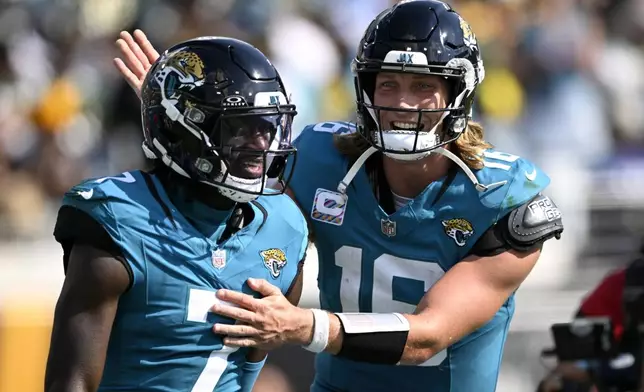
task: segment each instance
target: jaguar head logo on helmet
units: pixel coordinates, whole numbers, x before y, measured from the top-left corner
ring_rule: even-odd
[[[204,83],[204,64],[203,62],[196,53],[183,50],[180,50],[169,54],[163,68],[162,73],[172,74],[176,77],[180,87],[188,86],[192,88],[200,86]],[[175,81],[171,84],[177,84]]]

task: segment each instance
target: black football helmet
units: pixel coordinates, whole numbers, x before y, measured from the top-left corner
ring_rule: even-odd
[[[152,66],[142,86],[142,118],[144,137],[143,150],[148,158],[159,160],[180,175],[218,188],[223,195],[236,202],[247,202],[261,195],[281,193],[266,188],[267,178],[276,179],[282,183],[281,189],[285,189],[289,178],[283,178],[287,159],[295,158],[295,149],[291,143],[291,125],[296,112],[295,106],[290,103],[278,72],[263,53],[248,43],[236,39],[220,37],[201,37],[180,43],[165,51]]]
[[[428,0],[411,0],[400,2],[378,15],[368,27],[360,43],[357,54],[352,63],[357,101],[358,131],[372,146],[388,155],[400,160],[416,160],[428,155],[432,151],[457,139],[466,128],[471,112],[475,90],[484,77],[484,70],[477,41],[468,23],[447,4],[440,1]],[[387,72],[443,76],[449,83],[449,98],[447,107],[442,109],[403,109],[396,107],[377,106],[373,104],[376,76],[377,72]],[[379,120],[381,111],[412,112],[418,114],[416,128],[397,129],[393,124],[381,124]],[[431,130],[423,129],[422,115],[431,112],[442,112],[439,122]]]

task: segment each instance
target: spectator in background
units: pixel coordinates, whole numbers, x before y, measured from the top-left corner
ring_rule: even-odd
[[[619,352],[636,352],[639,348],[638,324],[644,319],[644,309],[641,305],[644,293],[644,238],[637,257],[625,267],[615,270],[605,277],[594,290],[585,297],[577,313],[575,318],[608,317],[612,324],[615,342]],[[571,384],[590,386],[591,375],[583,362],[576,363],[560,363],[543,381],[540,387],[539,392],[568,391],[564,385]],[[607,367],[603,367],[594,377],[618,379],[628,384],[636,382],[638,372],[624,372]]]
[[[355,52],[355,42],[378,11],[396,0],[354,0],[346,4],[341,0],[306,0],[265,2],[260,0],[210,1],[74,0],[67,2],[16,2],[0,10],[0,169],[0,182],[8,193],[21,194],[10,183],[27,182],[43,203],[23,225],[0,210],[0,230],[17,238],[36,235],[43,215],[54,215],[61,192],[81,178],[140,167],[143,157],[129,146],[140,144],[139,117],[134,98],[106,62],[111,56],[112,37],[120,30],[144,29],[155,46],[167,47],[185,38],[200,35],[220,35],[241,38],[264,50],[280,68],[299,108],[299,125],[331,117],[353,120],[353,89],[348,62]],[[635,0],[609,1],[547,1],[484,2],[469,0],[451,1],[471,21],[486,54],[488,87],[481,87],[478,110],[492,143],[503,149],[525,152],[525,157],[535,160],[556,177],[560,171],[567,181],[552,181],[568,184],[569,178],[584,184],[589,165],[625,145],[638,152],[644,144],[644,116],[636,108],[644,99],[644,79],[636,72],[644,62],[641,44],[644,8]],[[568,233],[576,232],[581,248],[587,225],[583,208],[586,192],[566,196],[565,188],[557,198],[568,217],[579,209],[577,224],[570,218]],[[551,264],[545,256],[532,278],[543,284],[552,283]],[[559,274],[565,282],[564,259],[573,260],[578,249],[556,249]],[[566,160],[566,166],[548,155],[553,145],[565,151],[554,154]],[[312,50],[320,61],[310,61]]]

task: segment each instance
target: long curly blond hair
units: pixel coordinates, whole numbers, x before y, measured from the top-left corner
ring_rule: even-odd
[[[452,152],[460,158],[469,168],[474,170],[483,168],[483,152],[493,146],[484,140],[484,129],[480,123],[469,121],[465,130],[457,140],[452,143]],[[354,132],[355,133],[341,135],[339,134],[334,135],[334,143],[338,151],[349,158],[350,161],[354,161],[366,151],[371,146],[361,134]]]

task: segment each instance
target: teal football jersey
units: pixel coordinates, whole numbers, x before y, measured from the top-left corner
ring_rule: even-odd
[[[217,391],[228,392],[241,390],[240,378],[248,349],[237,349],[224,346],[221,337],[212,333],[213,323],[231,323],[235,321],[208,312],[216,301],[215,292],[222,288],[260,295],[251,291],[245,283],[249,277],[266,279],[286,293],[293,283],[306,252],[308,237],[306,221],[295,203],[286,195],[261,197],[250,204],[254,211],[254,219],[242,229],[220,244],[196,228],[172,202],[155,176],[133,171],[118,176],[86,181],[74,187],[65,195],[63,204],[85,212],[102,226],[122,252],[132,276],[132,287],[121,296],[109,343],[105,367],[99,391]],[[222,216],[221,225],[212,227],[212,233],[223,232],[226,218]]]
[[[333,135],[353,133],[353,125],[348,123],[324,123],[306,127],[297,140],[298,158],[290,185],[300,205],[310,219],[319,257],[319,283],[321,308],[335,312],[390,312],[413,313],[420,299],[450,268],[467,256],[471,248],[484,232],[512,210],[531,200],[549,184],[549,178],[532,163],[517,156],[490,149],[484,153],[485,168],[474,171],[481,184],[497,184],[480,193],[462,170],[430,184],[420,195],[391,215],[384,212],[374,194],[363,166],[347,189],[346,198],[337,193],[337,187],[346,174],[351,163],[334,148]],[[314,391],[371,391],[493,392],[495,388],[503,349],[514,307],[512,296],[489,323],[419,366],[391,366],[355,362],[325,353],[317,355]]]

